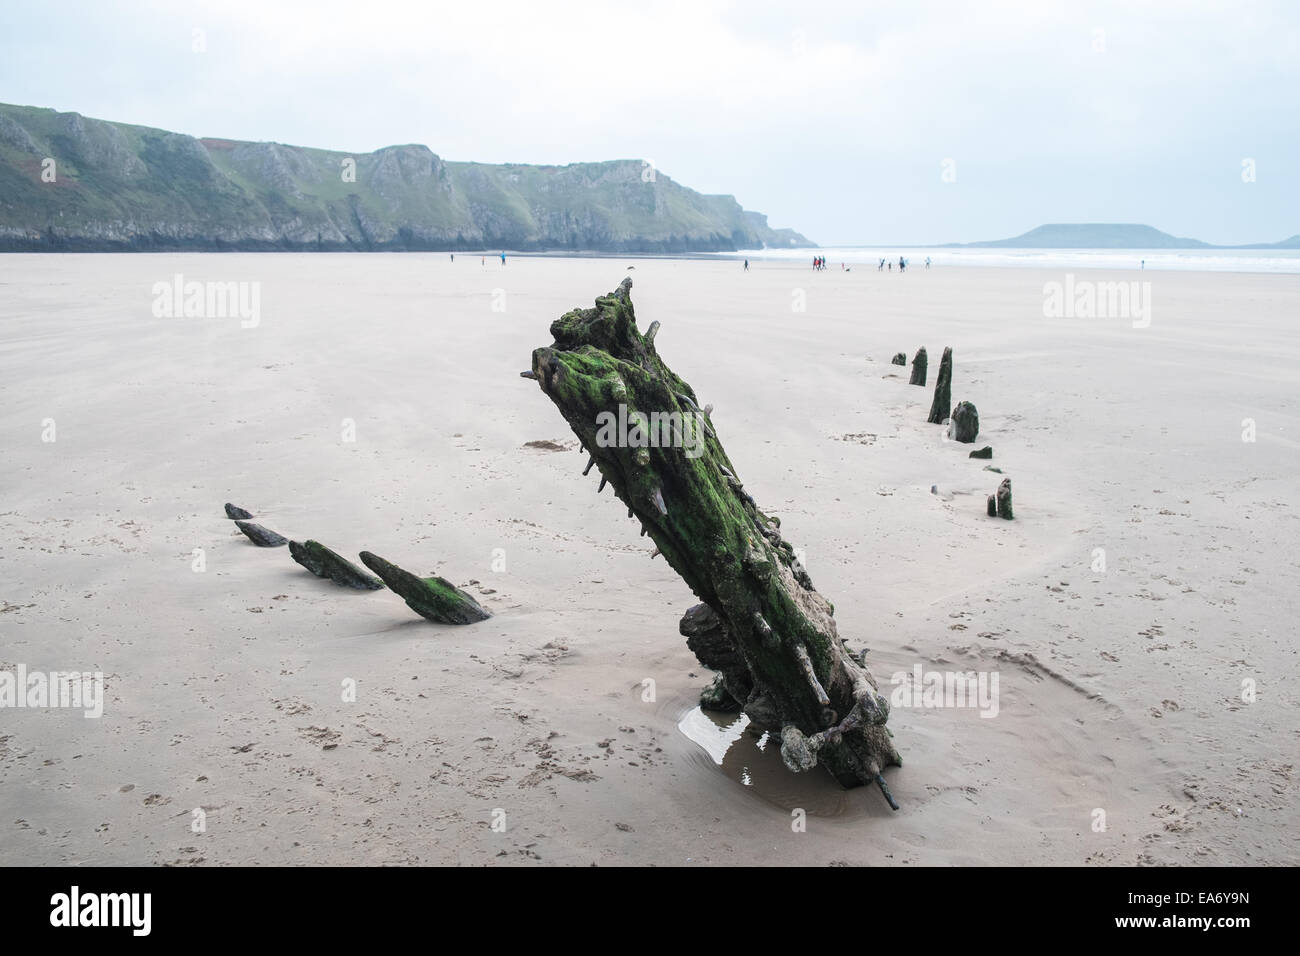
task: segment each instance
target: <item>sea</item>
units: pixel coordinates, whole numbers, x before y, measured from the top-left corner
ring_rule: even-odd
[[[900,255],[910,268],[923,268],[928,256],[933,266],[1040,268],[1051,269],[1129,269],[1300,274],[1300,250],[1164,249],[1160,250],[1120,249],[1063,249],[880,247],[845,246],[816,249],[764,249],[714,254],[728,258],[746,258],[756,261],[810,263],[815,255],[824,255],[830,268],[876,266],[882,258],[897,268]]]

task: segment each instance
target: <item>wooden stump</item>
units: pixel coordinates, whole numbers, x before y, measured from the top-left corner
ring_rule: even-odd
[[[367,551],[362,551],[359,556],[364,564],[372,571],[395,593],[404,599],[410,609],[429,620],[444,624],[459,625],[472,624],[492,617],[490,612],[480,606],[473,597],[441,577],[422,578]]]
[[[255,544],[260,547],[279,547],[288,544],[288,539],[251,521],[236,520],[236,526]]]
[[[936,382],[932,406],[927,421],[934,424],[940,424],[950,416],[951,404],[952,349],[945,348],[942,357]]]
[[[1011,480],[1009,477],[1003,479],[996,493],[998,515],[1003,518],[1009,520],[1013,519],[1012,495]]]
[[[290,540],[288,547],[293,559],[316,576],[334,581],[338,585],[360,590],[379,590],[385,587],[382,581],[320,543],[310,539],[303,543]]]
[[[949,437],[960,443],[973,443],[977,438],[979,431],[979,421],[977,409],[972,403],[964,401],[958,404],[952,412],[949,429]]]
[[[594,308],[573,310],[551,324],[552,345],[534,350],[529,374],[564,417],[617,497],[654,541],[662,555],[718,620],[693,609],[681,627],[697,632],[688,638],[704,666],[720,666],[728,695],[744,694],[744,711],[754,725],[781,740],[783,761],[795,771],[822,764],[846,787],[875,782],[888,796],[881,770],[902,763],[886,725],[890,704],[866,666],[848,651],[839,637],[830,602],[816,591],[773,518],[763,512],[741,482],[716,433],[708,406],[701,407],[694,390],[664,363],[656,348],[657,321],[643,334],[638,330],[627,277],[613,293],[596,299]],[[621,408],[627,421],[635,412],[665,424],[658,442],[610,441],[605,428]]]
[[[923,387],[926,385],[927,377],[928,358],[926,349],[923,345],[917,351],[912,361],[912,369],[909,384]]]

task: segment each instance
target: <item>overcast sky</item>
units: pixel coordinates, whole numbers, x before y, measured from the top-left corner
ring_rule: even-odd
[[[1300,232],[1300,1],[1054,2],[725,2],[569,2],[498,0],[415,3],[319,0],[301,5],[266,1],[5,3],[0,9],[0,101],[41,106],[194,134],[362,151],[399,143],[424,143],[445,159],[537,163],[644,157],[684,186],[734,196],[744,205],[823,244],[967,241],[1016,235],[1044,222],[1139,222],[1220,244],[1279,240]],[[1242,181],[1246,160],[1254,160],[1255,182]]]

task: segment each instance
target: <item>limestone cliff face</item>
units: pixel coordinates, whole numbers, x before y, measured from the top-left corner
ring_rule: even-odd
[[[42,109],[0,104],[0,250],[427,250],[492,249],[672,253],[812,245],[797,232],[769,227],[765,216],[742,209],[733,197],[702,195],[633,160],[551,166],[499,165],[445,161],[423,145],[390,146],[365,155],[281,145],[206,139]]]

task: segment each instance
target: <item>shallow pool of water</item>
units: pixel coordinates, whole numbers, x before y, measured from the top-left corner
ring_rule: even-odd
[[[843,789],[823,768],[796,775],[786,768],[780,756],[778,742],[765,732],[757,733],[749,728],[750,721],[745,715],[707,712],[696,706],[685,713],[677,723],[678,730],[697,746],[689,751],[696,766],[714,773],[719,772],[757,797],[788,810],[801,808],[810,816],[832,817],[864,813],[864,801],[873,795],[870,788]]]

